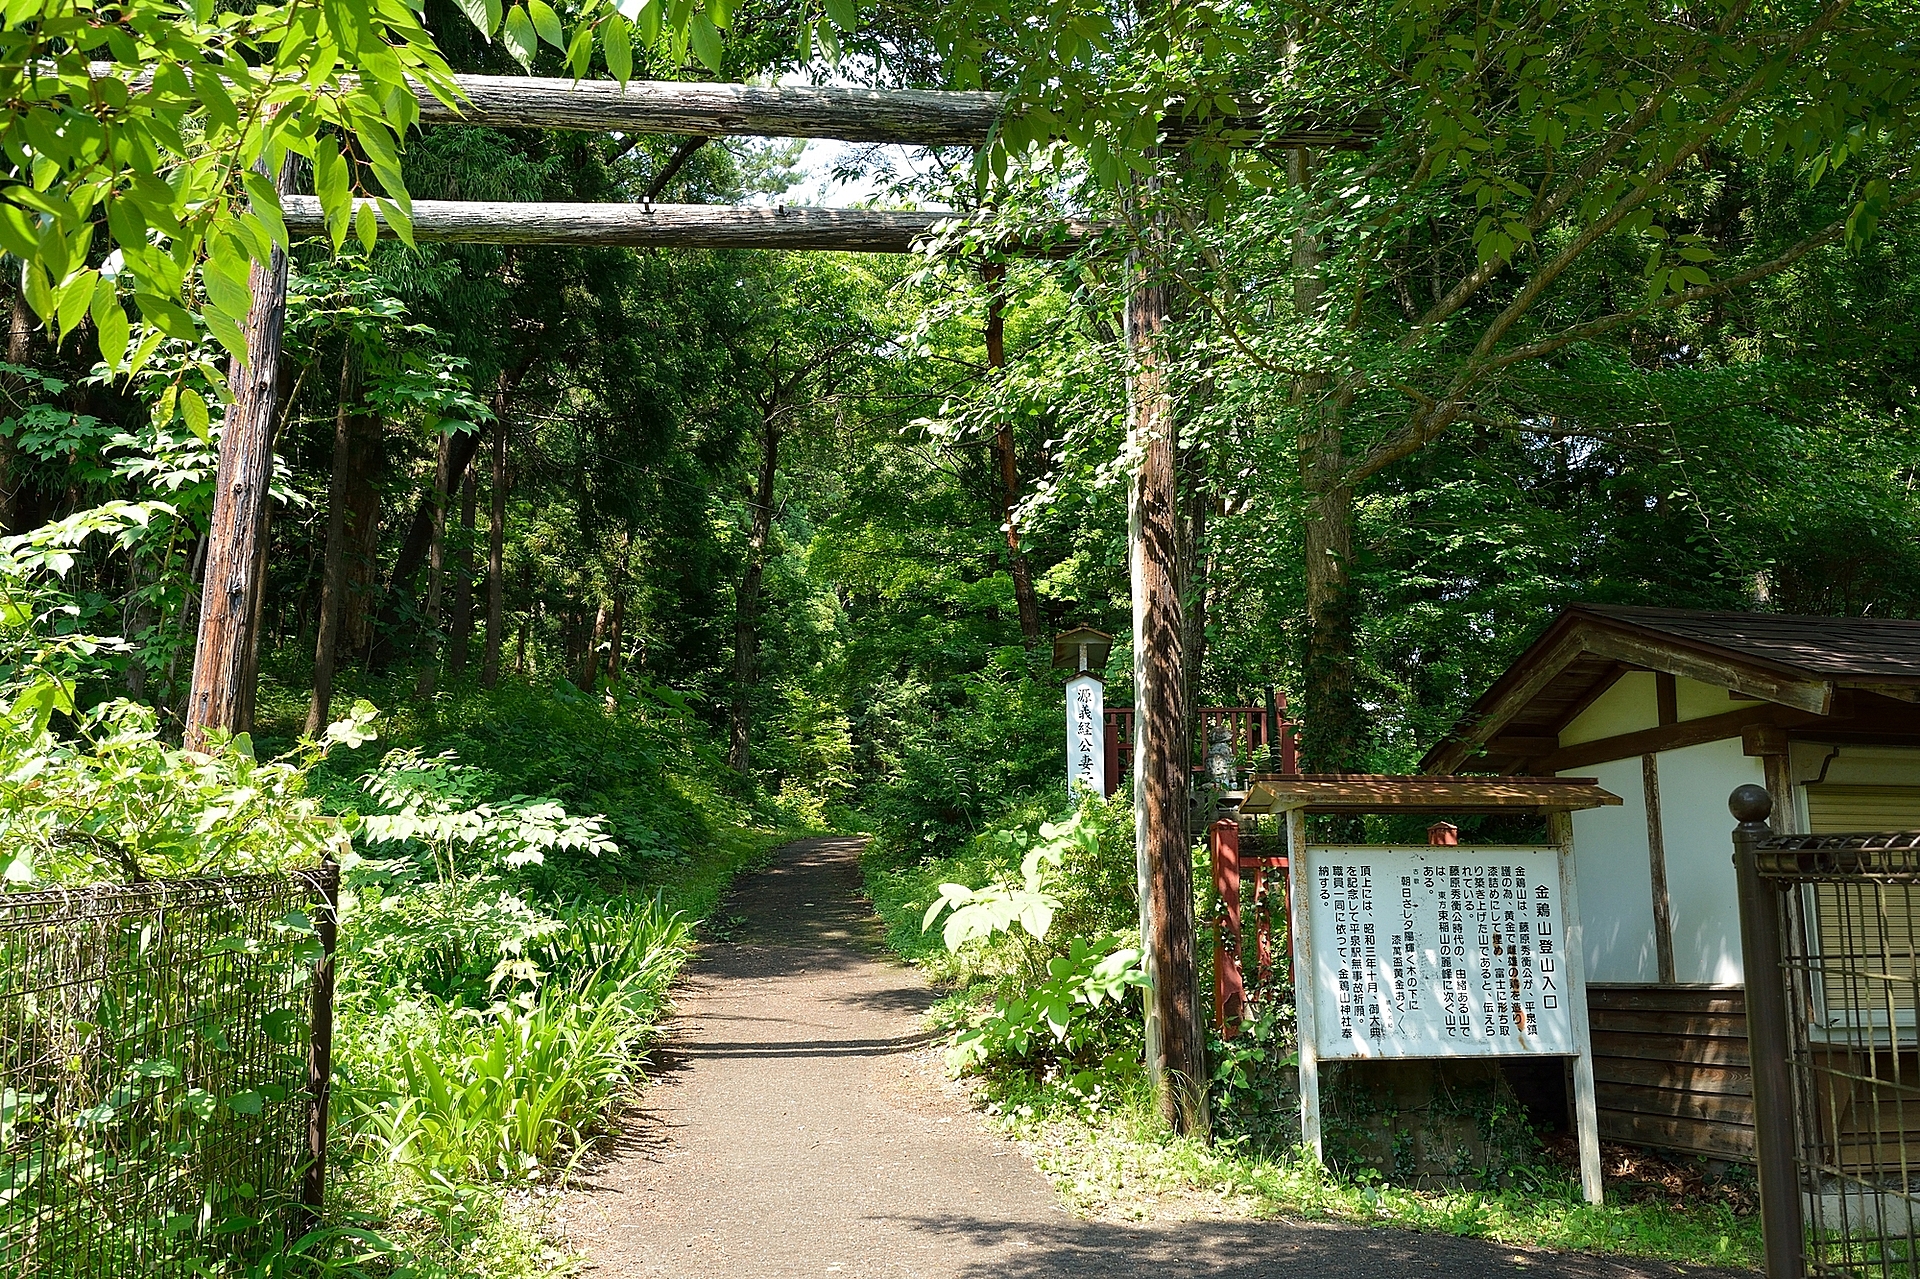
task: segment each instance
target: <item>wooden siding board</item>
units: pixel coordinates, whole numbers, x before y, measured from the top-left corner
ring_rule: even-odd
[[[1751,1075],[1749,1069],[1653,1059],[1595,1056],[1596,1081],[1626,1086],[1678,1090],[1712,1094],[1747,1096],[1751,1093]]]
[[[1751,1127],[1754,1121],[1752,1098],[1748,1097],[1686,1092],[1672,1089],[1646,1088],[1614,1084],[1597,1086],[1597,1100],[1602,1107],[1618,1112],[1660,1117],[1695,1119],[1716,1123],[1732,1123]]]
[[[1744,1161],[1752,1161],[1754,1145],[1753,1131],[1750,1127],[1604,1110],[1600,1111],[1600,1126],[1604,1138],[1625,1143]]]
[[[1595,1055],[1665,1061],[1682,1060],[1696,1064],[1746,1068],[1750,1061],[1746,1038],[1699,1038],[1684,1043],[1672,1037],[1612,1033],[1596,1030],[1592,1033]]]
[[[1750,1160],[1753,1152],[1751,1082],[1743,990],[1728,987],[1616,985],[1589,987],[1589,1009],[1603,1134],[1610,1140],[1713,1157]]]
[[[1670,1011],[1727,1015],[1744,1018],[1745,1007],[1744,992],[1738,988],[1712,987],[1698,988],[1589,985],[1589,1008],[1596,1013],[1619,1011]]]
[[[1745,1017],[1710,1013],[1691,1014],[1662,1011],[1641,1011],[1607,1010],[1604,1014],[1605,1029],[1615,1032],[1668,1037],[1747,1039]],[[1601,1019],[1593,1018],[1593,1023],[1597,1028]]]

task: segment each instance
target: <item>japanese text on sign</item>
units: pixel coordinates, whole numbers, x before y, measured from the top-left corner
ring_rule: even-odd
[[[1078,788],[1104,796],[1106,779],[1103,702],[1103,688],[1098,678],[1082,673],[1067,683],[1067,750],[1069,791]]]
[[[1551,850],[1446,848],[1442,849],[1328,848],[1310,850],[1307,869],[1308,927],[1315,974],[1316,1047],[1323,1058],[1577,1053],[1566,980],[1557,852]]]

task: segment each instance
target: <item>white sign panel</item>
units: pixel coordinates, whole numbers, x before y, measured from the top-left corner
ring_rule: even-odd
[[[1082,673],[1067,681],[1066,690],[1066,733],[1068,786],[1070,793],[1078,788],[1091,790],[1097,797],[1106,795],[1103,688],[1101,681],[1093,675]]]
[[[1572,1016],[1574,997],[1566,968],[1558,852],[1550,849],[1444,847],[1309,848],[1305,881],[1314,995],[1314,1039],[1320,1059],[1581,1053]]]

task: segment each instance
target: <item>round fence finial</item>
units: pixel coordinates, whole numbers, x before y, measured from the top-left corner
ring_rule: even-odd
[[[1773,808],[1772,796],[1764,786],[1748,783],[1733,789],[1728,802],[1729,810],[1743,828],[1765,828]]]

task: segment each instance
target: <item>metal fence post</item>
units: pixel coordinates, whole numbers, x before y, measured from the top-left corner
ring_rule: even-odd
[[[1768,823],[1773,801],[1764,787],[1748,784],[1733,790],[1728,809],[1739,822],[1732,835],[1740,918],[1766,1279],[1803,1279],[1805,1272],[1805,1239],[1789,1066],[1789,1037],[1780,913],[1776,890],[1761,879],[1757,843],[1773,834]]]
[[[318,876],[319,901],[313,922],[323,951],[315,970],[311,1004],[312,1017],[308,1056],[307,1162],[302,1185],[303,1233],[321,1224],[325,1193],[325,1166],[330,1104],[335,973],[340,875],[339,863],[329,857],[323,861]]]

